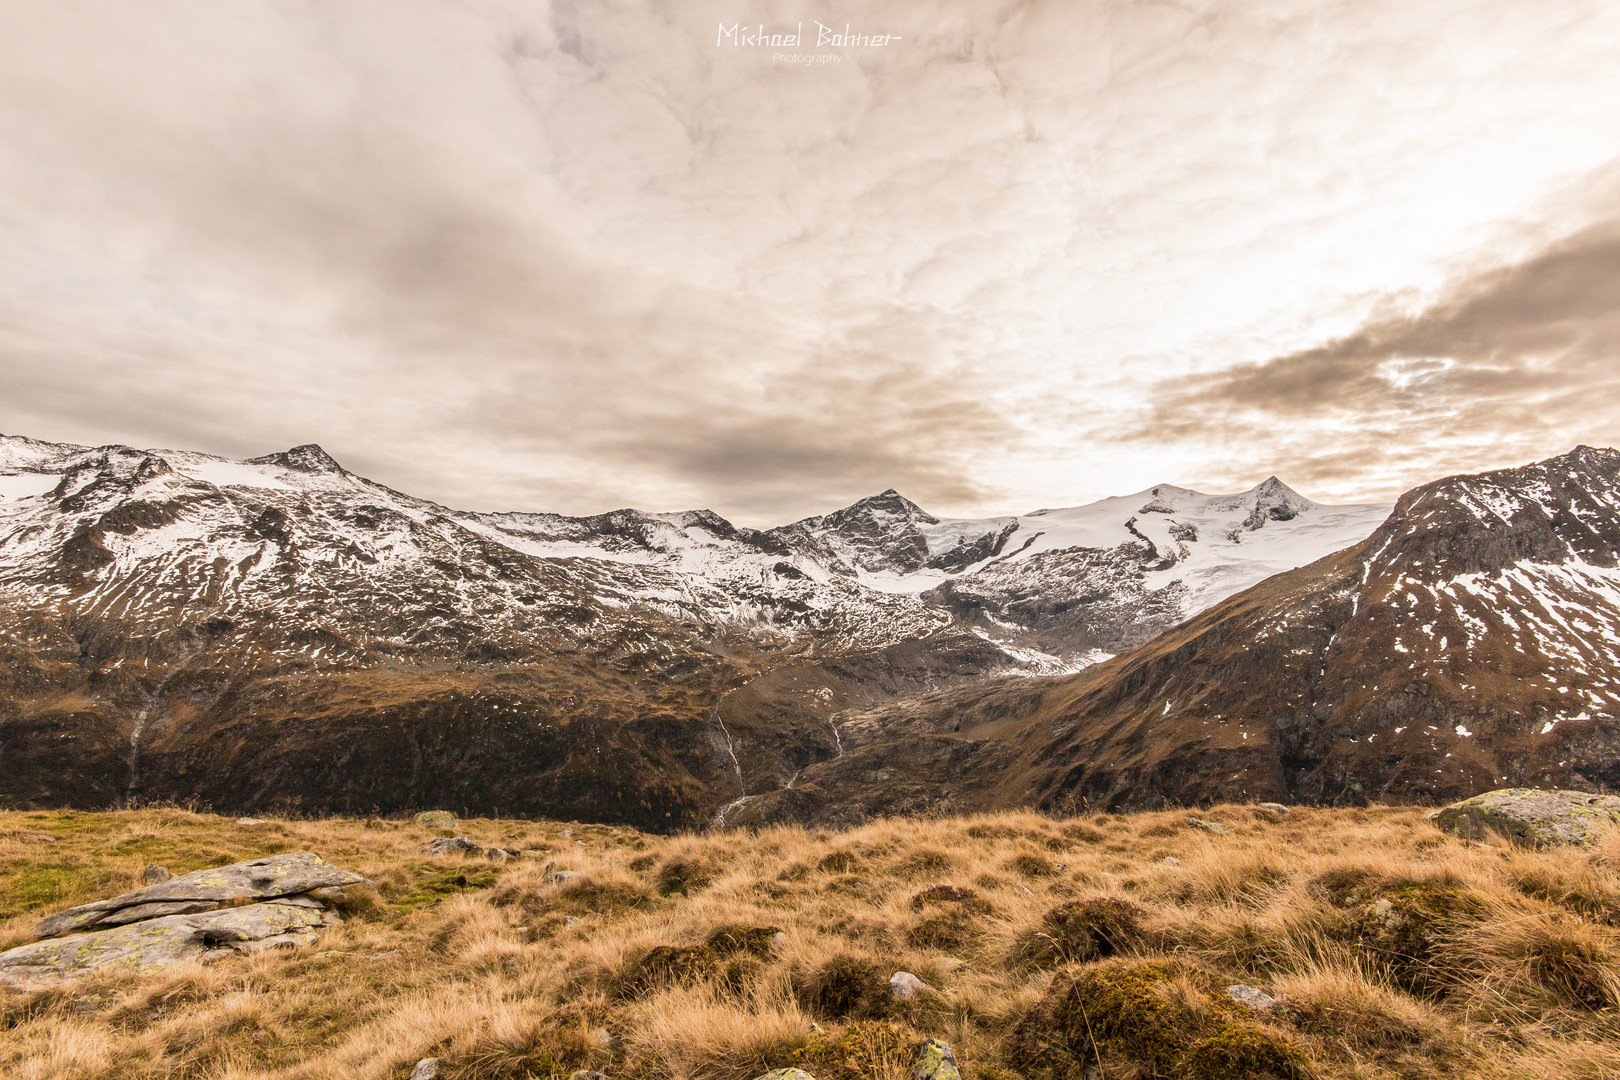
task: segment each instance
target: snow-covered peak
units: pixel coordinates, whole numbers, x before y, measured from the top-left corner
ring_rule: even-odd
[[[312,443],[296,446],[286,451],[249,459],[246,464],[279,466],[304,472],[321,473],[344,473],[340,464],[318,445]]]

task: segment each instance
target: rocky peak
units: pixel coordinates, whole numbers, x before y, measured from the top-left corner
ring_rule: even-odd
[[[1253,499],[1252,508],[1244,523],[1246,528],[1252,530],[1259,529],[1269,520],[1284,521],[1291,520],[1315,505],[1294,491],[1273,474],[1247,494]]]
[[[341,465],[319,445],[311,443],[296,446],[286,451],[249,459],[247,463],[274,465],[303,472],[318,473],[340,473],[344,471]]]
[[[926,564],[930,554],[927,538],[918,526],[938,524],[937,519],[891,488],[877,495],[864,498],[844,508],[822,516],[809,518],[785,527],[783,531],[801,531],[824,542],[844,561],[868,571],[912,572]]]
[[[1367,542],[1369,580],[1400,573],[1415,574],[1425,581],[1444,581],[1470,574],[1494,574],[1522,562],[1561,564],[1576,561],[1604,567],[1620,566],[1620,452],[1579,446],[1569,453],[1522,467],[1447,478],[1416,488],[1402,496],[1390,518]]]

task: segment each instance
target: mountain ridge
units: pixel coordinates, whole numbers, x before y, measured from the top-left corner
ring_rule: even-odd
[[[935,518],[891,489],[835,511],[764,531],[738,527],[707,510],[652,514],[627,509],[581,518],[539,513],[474,514],[410,496],[350,472],[314,443],[241,461],[183,451],[71,446],[8,436],[0,441],[0,754],[14,766],[0,782],[0,801],[105,805],[141,798],[200,798],[246,811],[267,806],[406,808],[423,804],[568,814],[666,829],[703,824],[727,803],[773,790],[843,751],[832,716],[1005,674],[1039,676],[1077,670],[1163,632],[1207,600],[1373,530],[1384,508],[1300,505],[1292,517],[1248,519],[1283,496],[1262,489],[1215,497],[1172,487],[1045,513],[962,522]]]

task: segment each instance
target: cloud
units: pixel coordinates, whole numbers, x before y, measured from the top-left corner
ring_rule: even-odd
[[[1475,271],[1450,283],[1436,300],[1411,313],[1381,317],[1340,338],[1260,363],[1239,365],[1161,387],[1154,413],[1137,438],[1192,438],[1218,431],[1247,445],[1272,443],[1291,458],[1322,431],[1336,431],[1332,453],[1315,450],[1288,468],[1303,480],[1334,485],[1380,476],[1385,490],[1436,474],[1514,464],[1586,441],[1608,445],[1620,438],[1620,387],[1613,375],[1620,349],[1620,218],[1588,227],[1519,262]]]
[[[1579,399],[1601,413],[1598,355],[1608,324],[1578,266],[1540,298],[1525,284],[1478,280],[1404,320],[1366,315],[1365,297],[1437,289],[1441,270],[1481,251],[1502,222],[1535,217],[1566,231],[1578,210],[1546,205],[1547,192],[1620,156],[1609,107],[1620,86],[1609,52],[1620,14],[1553,2],[1506,21],[1492,4],[1280,1],[1269,5],[827,0],[811,9],[782,0],[267,3],[108,5],[92,23],[62,4],[0,11],[0,428],[53,439],[177,446],[242,456],[316,440],[358,472],[454,506],[568,511],[709,506],[749,524],[774,525],[893,485],[939,513],[996,512],[1072,502],[1165,480],[1245,485],[1273,470],[1341,492],[1371,492],[1488,449],[1531,447],[1561,434]],[[713,44],[721,20],[788,26],[807,18],[903,35],[899,44],[811,68]],[[1254,341],[1285,341],[1274,364],[1253,364]]]

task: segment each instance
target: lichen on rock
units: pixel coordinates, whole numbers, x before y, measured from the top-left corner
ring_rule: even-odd
[[[1557,789],[1512,788],[1492,791],[1448,805],[1429,817],[1432,822],[1443,830],[1468,839],[1484,839],[1494,834],[1520,844],[1536,847],[1551,847],[1564,845],[1591,846],[1605,830],[1620,823],[1620,797]]]

